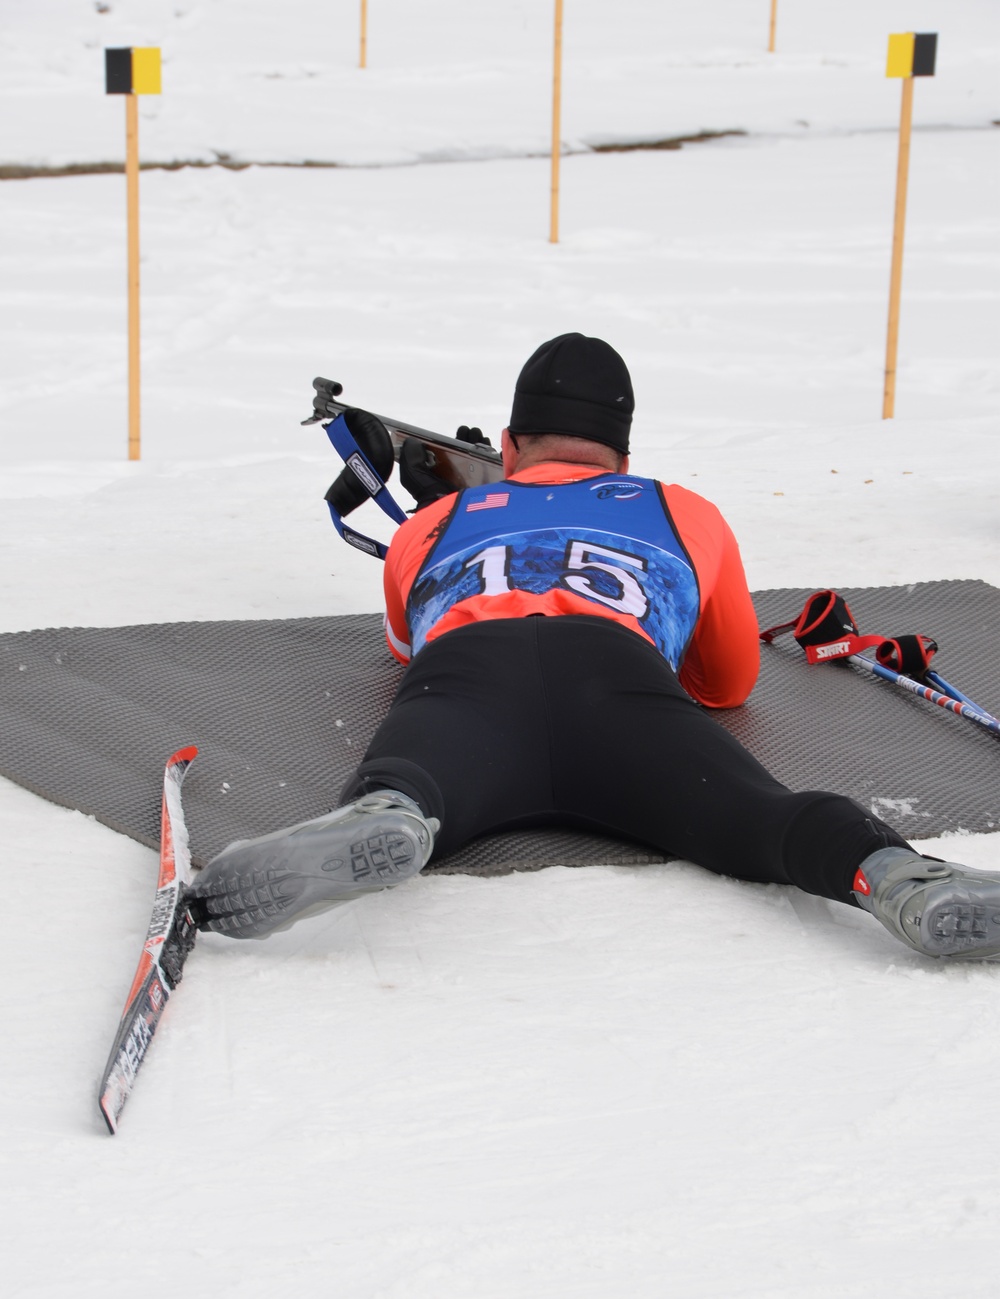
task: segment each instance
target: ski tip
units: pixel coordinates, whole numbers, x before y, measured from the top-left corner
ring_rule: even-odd
[[[199,751],[197,747],[192,745],[183,748],[175,752],[170,758],[167,765],[170,766],[182,763],[190,763],[197,755]]]
[[[105,1078],[100,1091],[97,1095],[97,1102],[100,1106],[101,1116],[105,1122],[112,1137],[118,1130],[118,1121],[125,1106],[125,1096],[119,1088],[113,1085],[113,1080],[110,1076]]]

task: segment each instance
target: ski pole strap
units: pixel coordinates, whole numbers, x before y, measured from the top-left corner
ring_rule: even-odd
[[[879,636],[861,636],[855,620],[843,596],[831,590],[820,590],[810,596],[797,620],[781,624],[759,633],[761,639],[770,644],[778,635],[791,631],[806,654],[807,661],[812,664],[849,656],[867,648],[881,646],[886,638]]]
[[[914,634],[900,635],[892,638],[860,635],[854,617],[842,596],[829,590],[816,592],[809,597],[799,618],[760,632],[760,638],[769,644],[779,635],[792,631],[811,664],[837,659],[846,659],[876,676],[981,726],[1000,739],[1000,721],[930,669],[930,662],[939,647],[931,637]],[[859,651],[875,647],[875,660],[867,657]],[[933,689],[928,681],[942,688]]]
[[[370,496],[395,523],[405,522],[407,516],[391,495],[384,481],[361,450],[347,425],[346,418],[342,414],[324,427],[329,440]],[[344,523],[342,516],[328,496],[327,501],[333,523],[338,533],[344,541],[356,548],[384,560],[389,549],[386,545],[361,533]]]
[[[883,640],[876,650],[876,660],[883,666],[921,681],[926,679],[932,658],[938,649],[937,643],[928,636],[916,634],[907,634]]]

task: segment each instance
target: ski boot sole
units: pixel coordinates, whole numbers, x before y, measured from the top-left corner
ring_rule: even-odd
[[[902,921],[905,929],[916,937],[921,949],[931,955],[969,958],[973,959],[1000,958],[1000,881],[985,879],[979,884],[966,875],[962,880],[929,886],[922,897],[914,897],[903,907]]]
[[[190,901],[198,926],[234,937],[263,937],[299,919],[364,894],[394,887],[420,872],[430,856],[438,823],[424,818],[415,804],[399,795],[372,794],[320,818],[252,840],[237,841],[222,851],[191,884]]]

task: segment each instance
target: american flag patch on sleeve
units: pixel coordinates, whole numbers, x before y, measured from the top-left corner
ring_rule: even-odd
[[[509,492],[498,492],[496,493],[488,493],[483,500],[470,502],[466,507],[466,512],[470,512],[487,509],[506,507],[509,501]]]

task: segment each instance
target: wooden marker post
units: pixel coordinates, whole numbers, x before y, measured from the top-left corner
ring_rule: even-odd
[[[364,70],[367,65],[367,0],[360,0],[360,46],[359,67]]]
[[[140,456],[140,293],[139,240],[139,180],[137,96],[132,92],[125,97],[126,121],[126,161],[128,332],[128,460],[138,460]]]
[[[771,0],[770,13],[769,33],[768,52],[774,52],[775,48],[777,9],[777,4],[778,0]]]
[[[902,95],[897,171],[893,243],[891,265],[889,307],[882,418],[893,419],[894,411],[904,238],[912,117],[913,77],[935,75],[937,33],[904,33],[890,35],[886,74],[889,78],[902,78]]]
[[[125,48],[105,49],[106,79],[106,94],[124,94],[126,114],[127,262],[128,308],[128,459],[140,459],[140,330],[139,289],[139,175],[137,95],[161,93],[161,61],[159,48]]]
[[[563,0],[555,0],[552,133],[551,166],[550,241],[557,244],[559,237],[559,186],[561,139],[561,80]]]

